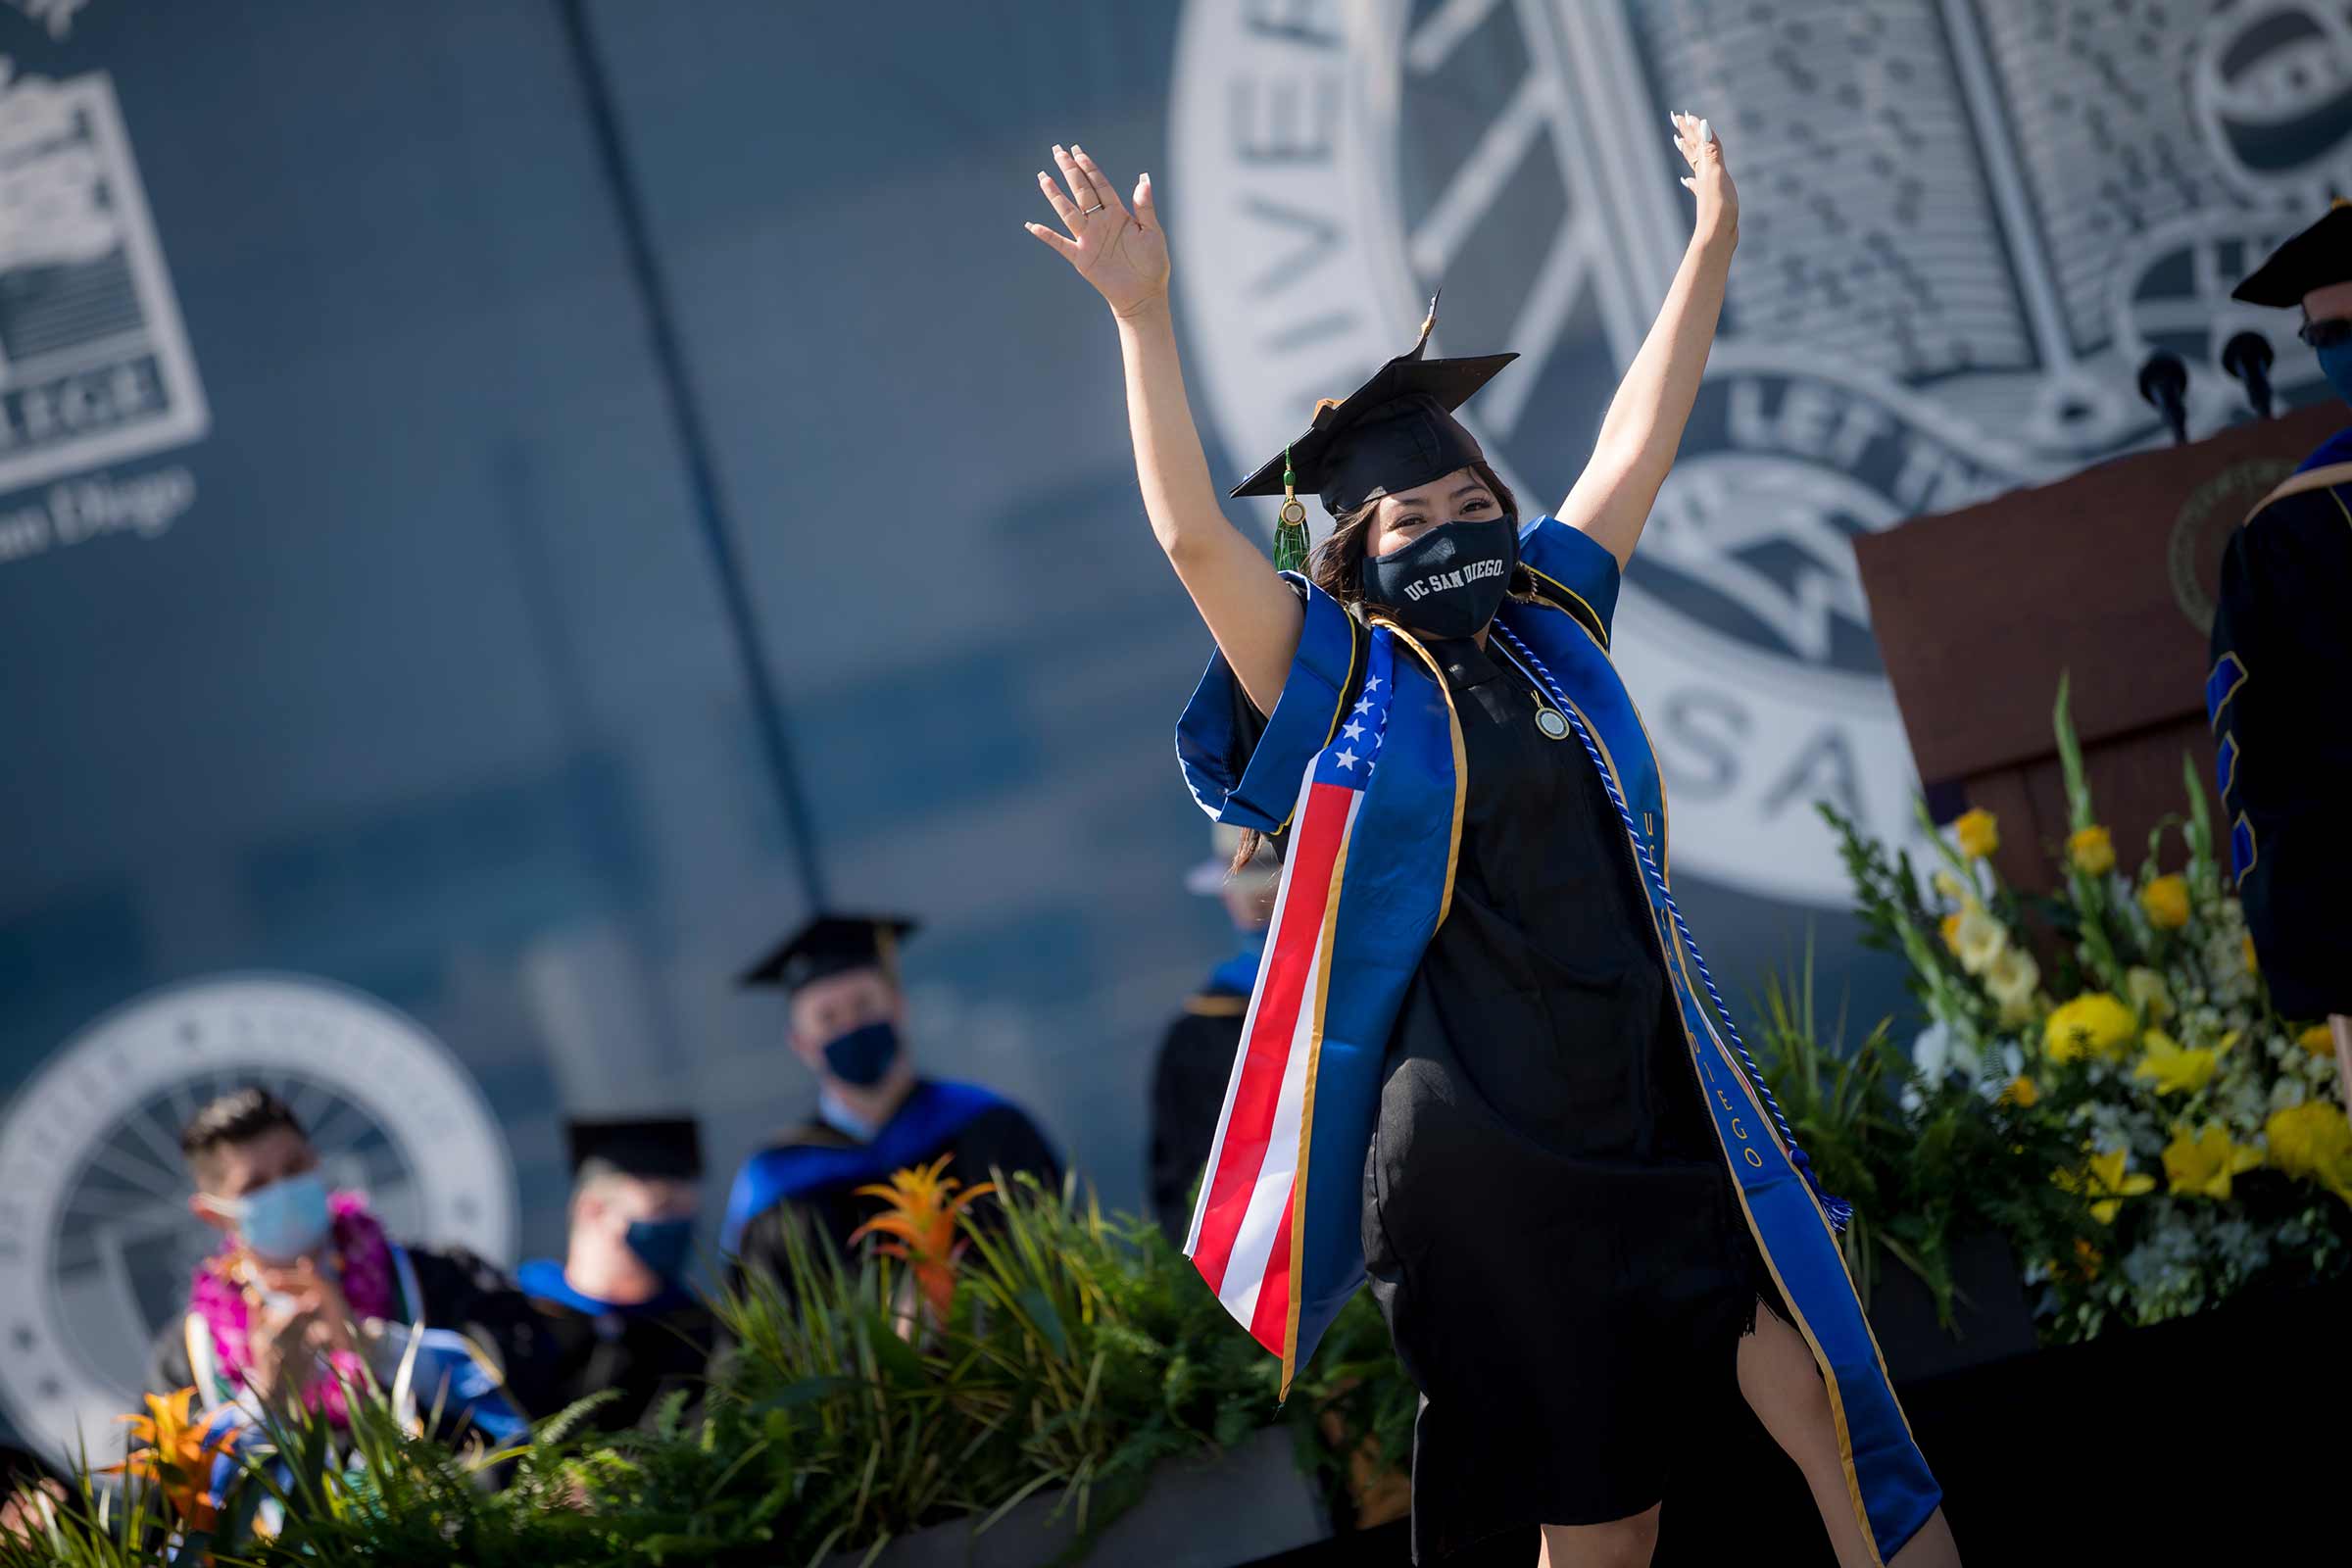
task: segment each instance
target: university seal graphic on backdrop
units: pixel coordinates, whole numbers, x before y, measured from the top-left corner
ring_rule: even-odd
[[[61,1448],[86,1437],[94,1454],[118,1440],[114,1416],[135,1407],[151,1338],[183,1309],[188,1275],[217,1238],[189,1214],[177,1132],[206,1099],[234,1087],[258,1083],[285,1098],[311,1133],[332,1185],[363,1190],[395,1235],[422,1237],[504,1259],[513,1248],[517,1213],[507,1146],[477,1088],[447,1049],[407,1016],[364,994],[307,976],[257,974],[210,978],[152,993],[101,1017],[65,1044],[10,1102],[0,1124],[0,1401],[19,1432]]]
[[[1526,357],[1465,412],[1530,514],[1554,508],[1576,478],[1614,387],[1661,302],[1690,228],[1666,110],[1707,114],[1724,138],[1743,208],[1724,324],[1679,458],[1623,592],[1617,651],[1668,775],[1675,863],[1698,876],[1788,901],[1842,906],[1848,890],[1813,801],[1830,800],[1882,837],[1907,837],[1917,780],[1872,639],[1850,549],[1853,535],[2037,482],[2161,437],[2134,385],[2137,366],[2158,347],[2189,361],[2192,434],[2241,416],[2240,390],[2219,368],[2221,345],[2243,328],[2271,336],[2285,397],[2315,396],[2318,373],[2281,318],[2228,302],[2230,283],[2352,180],[2352,23],[2341,4],[2209,1],[2151,8],[2080,0],[2023,7],[1965,0],[1690,3],[1592,0],[1190,0],[1180,31],[1167,188],[1188,338],[1227,449],[1251,456],[1303,427],[1317,398],[1344,392],[1407,344],[1429,294],[1445,284],[1439,353],[1519,350]]]

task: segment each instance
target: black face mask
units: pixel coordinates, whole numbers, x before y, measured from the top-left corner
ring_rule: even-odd
[[[1413,540],[1382,556],[1367,558],[1362,568],[1366,603],[1390,611],[1405,627],[1442,639],[1470,638],[1487,625],[1504,601],[1517,560],[1517,527],[1509,515],[1457,520],[1432,527]]]

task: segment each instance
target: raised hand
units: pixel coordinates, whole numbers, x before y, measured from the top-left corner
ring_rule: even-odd
[[[1037,180],[1067,233],[1032,221],[1023,225],[1029,232],[1068,261],[1121,318],[1131,317],[1165,299],[1169,268],[1165,237],[1155,213],[1150,174],[1143,174],[1134,188],[1132,213],[1083,148],[1054,146],[1054,154],[1062,181],[1041,171]]]
[[[1721,143],[1717,140],[1707,120],[1674,111],[1669,116],[1675,130],[1675,144],[1694,172],[1680,182],[1692,191],[1697,200],[1696,230],[1701,235],[1717,234],[1736,239],[1739,214],[1738,195],[1725,164]]]

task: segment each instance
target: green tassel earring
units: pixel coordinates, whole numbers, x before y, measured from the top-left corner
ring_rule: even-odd
[[[1274,541],[1274,564],[1278,571],[1304,571],[1307,564],[1308,536],[1305,511],[1295,494],[1296,476],[1289,449],[1286,445],[1283,480],[1286,499],[1280,511]]]

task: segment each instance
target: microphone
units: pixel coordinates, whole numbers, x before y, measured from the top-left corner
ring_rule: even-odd
[[[2184,396],[2188,377],[2187,368],[2180,356],[2167,350],[2159,350],[2150,355],[2139,369],[2136,386],[2142,399],[2160,411],[2173,434],[2176,446],[2187,443]]]
[[[2272,416],[2274,406],[2273,390],[2268,373],[2276,356],[2265,335],[2248,329],[2231,337],[2223,348],[2221,362],[2224,370],[2242,384],[2249,404],[2258,418],[2266,419]]]

